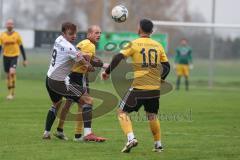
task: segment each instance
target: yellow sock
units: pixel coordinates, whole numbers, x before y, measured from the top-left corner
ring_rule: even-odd
[[[150,129],[151,129],[154,139],[154,141],[160,141],[161,139],[160,124],[159,120],[156,118],[153,120],[149,120]]]
[[[14,74],[10,76],[11,78],[11,88],[12,86],[11,91],[11,95],[14,95],[15,94],[15,90],[16,78],[16,74]]]
[[[56,128],[63,129],[64,125],[64,120],[59,119],[58,123],[58,127]]]
[[[8,75],[7,80],[7,87],[9,92],[9,96],[12,92],[12,79],[10,75]]]
[[[82,134],[83,127],[82,112],[82,108],[80,107],[78,107],[78,114],[76,116],[76,123],[75,130],[75,134]]]
[[[122,129],[126,136],[127,135],[130,133],[133,133],[132,125],[131,121],[129,117],[126,113],[120,113],[118,116],[118,120],[119,118],[120,125]]]
[[[64,124],[68,111],[64,110],[64,108],[61,108],[61,110],[59,110],[60,116],[59,114],[60,117],[58,121],[58,127],[56,127],[63,130],[64,126]]]

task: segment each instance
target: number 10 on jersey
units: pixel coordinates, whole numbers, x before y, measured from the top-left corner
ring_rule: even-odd
[[[149,67],[156,68],[157,66],[157,58],[158,60],[157,50],[155,49],[149,49],[147,53],[146,52],[146,49],[144,48],[143,47],[140,53],[142,54],[143,58],[142,67],[145,68],[151,66]],[[146,55],[147,54],[148,54],[148,60]]]

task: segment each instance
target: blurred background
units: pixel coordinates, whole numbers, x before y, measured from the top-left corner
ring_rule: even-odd
[[[104,44],[111,40],[111,36],[121,37],[124,33],[127,40],[133,38],[130,33],[136,33],[137,25],[140,18],[148,18],[158,21],[183,22],[212,23],[229,24],[229,27],[220,28],[202,27],[171,26],[165,25],[156,25],[154,34],[156,34],[160,42],[164,44],[166,51],[172,63],[175,52],[175,48],[179,45],[180,38],[186,38],[193,49],[193,58],[194,70],[191,71],[191,81],[192,87],[201,85],[208,87],[240,87],[240,77],[238,69],[240,66],[240,27],[232,28],[232,24],[240,24],[238,1],[234,0],[160,0],[130,0],[132,1],[123,0],[119,1],[115,0],[45,0],[40,1],[30,0],[0,0],[0,5],[1,31],[4,30],[5,21],[9,18],[13,18],[15,21],[16,30],[20,32],[24,40],[24,45],[28,50],[28,54],[30,67],[26,69],[19,68],[20,71],[19,78],[28,79],[44,79],[51,54],[51,46],[56,37],[60,34],[59,32],[62,22],[69,21],[76,23],[79,28],[79,40],[85,38],[85,33],[89,25],[94,24],[100,25],[104,34],[98,46],[98,54],[106,61],[110,61],[113,55],[117,51],[111,52],[104,51]],[[129,14],[129,19],[124,23],[115,23],[111,18],[111,9],[118,4],[124,5],[128,8]],[[169,80],[175,84],[175,74],[173,69]]]

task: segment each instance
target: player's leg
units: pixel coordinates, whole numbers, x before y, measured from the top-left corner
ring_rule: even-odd
[[[83,141],[82,135],[83,127],[82,111],[82,106],[79,102],[78,107],[78,114],[76,116],[76,121],[75,130],[75,134],[74,141]]]
[[[189,81],[188,76],[185,76],[185,88],[187,92],[189,89]]]
[[[88,95],[83,95],[81,98],[81,100],[85,103],[82,106],[82,117],[84,125],[84,136],[88,135],[88,134],[92,133],[91,127],[92,121],[92,109],[93,101],[92,97],[91,97]]]
[[[181,79],[182,75],[182,67],[179,63],[176,67],[176,73],[177,77],[176,84],[176,90],[179,90],[180,88]]]
[[[62,102],[62,96],[51,90],[48,83],[48,77],[46,80],[46,87],[49,95],[52,101],[52,105],[49,110],[47,114],[46,120],[45,123],[45,130],[43,135],[43,139],[50,139],[50,134],[51,128],[56,118],[57,112],[57,111],[60,107]]]
[[[50,135],[51,128],[56,118],[57,112],[57,111],[60,107],[62,102],[60,99],[58,102],[53,102],[53,103],[47,114],[46,120],[45,123],[45,130],[43,135],[43,139],[49,139],[51,138]]]
[[[189,66],[187,65],[184,66],[184,70],[185,84],[185,88],[187,92],[189,89]]]
[[[57,130],[55,134],[54,132],[54,136],[55,136],[60,139],[63,140],[67,140],[69,139],[65,136],[64,131],[64,124],[66,117],[73,102],[71,99],[67,99],[61,111],[59,120]]]
[[[82,105],[84,104],[80,99],[79,101],[79,97],[74,97],[74,98],[78,105],[78,113],[76,115],[76,122],[75,131],[75,135],[73,140],[78,142],[83,140],[82,135],[83,124],[82,115]],[[77,90],[82,93],[84,89],[83,84],[85,80],[85,76],[81,73],[79,73],[73,72],[69,74],[70,81],[72,85],[72,89],[73,87],[76,91]],[[74,94],[75,94],[74,90],[73,93]]]
[[[136,103],[138,104],[132,105],[129,104],[129,100],[135,99],[133,90],[131,89],[129,89],[129,90],[125,95],[120,104],[119,108],[117,112],[118,116],[118,118],[122,131],[123,131],[127,138],[127,142],[125,146],[124,147],[121,152],[125,153],[129,153],[133,147],[136,147],[138,143],[137,139],[136,139],[134,134],[131,120],[129,116],[128,117],[128,113],[130,113],[134,111],[138,111],[142,104],[139,102]]]
[[[182,76],[177,76],[176,86],[176,90],[179,90],[180,89],[181,77]]]
[[[106,141],[106,138],[100,137],[95,135],[92,131],[92,113],[93,103],[93,99],[94,98],[90,97],[87,93],[82,96],[81,95],[80,102],[82,102],[83,103],[82,108],[82,116],[84,127],[84,135],[83,139],[86,141],[89,141],[102,142]]]
[[[154,141],[154,147],[153,151],[158,152],[164,151],[161,143],[161,134],[160,125],[160,121],[159,121],[157,116],[159,108],[159,98],[151,98],[153,99],[149,99],[145,100],[144,105],[144,106],[146,113],[147,118],[148,118],[150,129],[152,133]]]
[[[148,118],[149,124],[154,140],[154,147],[153,151],[159,152],[163,151],[163,148],[161,142],[161,137],[160,122],[158,119],[156,114],[154,113],[147,113],[149,112],[146,113]]]
[[[8,90],[8,96],[6,98],[10,100],[11,99],[13,99],[13,96],[11,94],[12,87],[11,82],[12,81],[11,78],[10,73],[11,61],[10,57],[3,56],[4,71],[5,71],[6,78],[6,82]]]
[[[122,130],[127,137],[127,142],[125,146],[124,147],[121,152],[125,153],[129,153],[133,147],[136,147],[138,143],[137,139],[136,139],[134,134],[131,120],[129,116],[128,117],[128,113],[124,112],[122,109],[118,109],[118,119]]]
[[[80,73],[74,73],[74,72],[69,75],[70,79],[71,86],[70,89],[73,95],[77,96],[77,100],[75,96],[74,98],[74,102],[75,101],[79,104],[79,108],[81,105],[82,111],[82,120],[84,125],[83,140],[88,141],[102,142],[106,140],[106,138],[96,136],[92,131],[92,116],[93,102],[93,98],[89,96],[88,92],[86,92],[87,90],[87,84],[85,75]],[[78,134],[81,130],[81,126],[79,127],[77,127],[78,133],[77,137],[79,138],[80,135]],[[81,125],[79,122],[78,125]],[[79,95],[83,95],[79,97]]]
[[[11,94],[13,98],[15,93],[16,79],[16,73],[17,61],[18,57],[12,57],[10,64],[9,74],[10,78],[10,86],[11,84],[10,96]]]
[[[7,99],[13,99],[14,98],[15,90],[16,76],[16,68],[10,68],[8,75],[8,83],[10,87],[8,88],[10,88],[9,91],[9,97],[8,95],[9,98]]]

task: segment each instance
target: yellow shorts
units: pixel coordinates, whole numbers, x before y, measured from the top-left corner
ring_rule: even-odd
[[[177,64],[176,67],[176,72],[177,76],[187,76],[188,78],[189,74],[189,65],[181,64]]]

